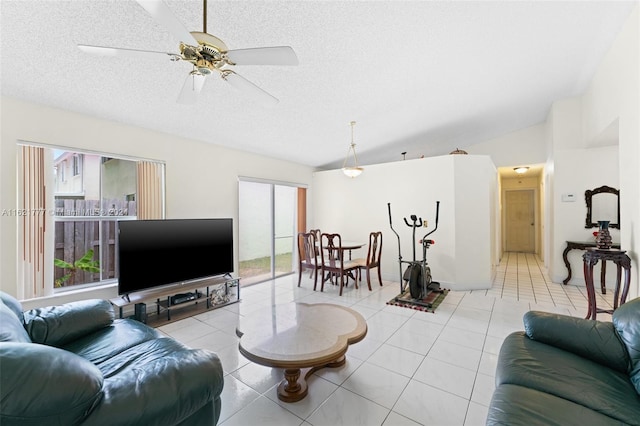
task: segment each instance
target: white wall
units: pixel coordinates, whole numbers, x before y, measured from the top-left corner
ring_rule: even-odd
[[[613,179],[613,174],[617,174],[620,192],[621,226],[619,238],[622,247],[632,259],[630,299],[640,295],[640,283],[638,277],[638,264],[640,249],[640,65],[640,6],[636,6],[598,68],[587,90],[577,104],[572,100],[559,104],[553,121],[553,154],[555,166],[553,201],[555,211],[553,221],[555,239],[552,244],[552,277],[559,277],[560,247],[565,239],[579,235],[579,230],[565,230],[561,224],[569,222],[567,209],[558,202],[559,198],[563,192],[577,188],[575,178],[570,172],[575,169],[594,187],[602,184],[600,167],[605,167],[604,174],[607,180]],[[617,163],[616,172],[609,170],[609,161],[593,158],[586,150],[584,159],[589,163],[580,163],[581,156],[566,159],[565,152],[570,157],[577,153],[564,151],[574,149],[587,149],[593,146],[607,134],[610,140],[610,130],[617,120],[618,130],[617,158],[610,152],[605,158]],[[597,154],[599,148],[590,148]]]
[[[567,276],[567,270],[562,258],[562,254],[566,246],[566,241],[593,241],[593,233],[597,228],[585,228],[586,210],[585,191],[605,185],[619,189],[618,146],[586,149],[558,149],[553,153],[556,167],[554,201],[554,222],[556,231],[553,235],[552,249],[555,254],[550,267],[550,275],[553,281],[558,283],[563,281]],[[568,259],[571,265],[573,277],[569,283],[584,286],[582,251],[573,249],[568,255]],[[562,194],[575,194],[575,202],[562,202]],[[611,234],[614,242],[620,242],[620,230],[610,229]],[[615,277],[614,268],[610,268],[607,281],[612,284]],[[599,263],[595,273],[599,274]]]
[[[342,233],[343,240],[367,242],[370,231],[383,231],[382,271],[383,279],[399,282],[400,278],[398,263],[398,239],[390,229],[387,203],[391,203],[393,226],[400,236],[402,260],[413,260],[413,229],[405,225],[403,218],[408,218],[413,214],[428,221],[428,227],[416,229],[416,241],[435,227],[436,201],[441,201],[438,230],[430,237],[437,242],[426,254],[435,280],[441,282],[446,288],[457,289],[490,288],[495,264],[495,213],[496,169],[487,156],[455,155],[412,160],[367,166],[362,175],[354,179],[346,178],[340,170],[315,172],[313,180],[314,223],[310,228],[319,228],[324,232]],[[416,259],[422,259],[422,247],[416,243]],[[365,257],[363,250],[353,256]]]
[[[496,167],[539,164],[546,162],[545,127],[545,123],[533,126],[495,138],[475,144],[464,149],[470,154],[479,155],[489,155]]]
[[[166,196],[167,218],[230,217],[234,219],[234,236],[237,240],[238,200],[238,175],[311,185],[312,168],[305,166],[196,141],[61,110],[3,97],[1,101],[1,129],[0,166],[2,178],[0,182],[0,209],[16,209],[17,173],[16,167],[17,151],[16,141],[21,140],[158,160],[166,162]],[[0,259],[2,259],[0,277],[0,289],[14,295],[19,295],[16,282],[17,244],[17,218],[12,216],[0,216]],[[99,297],[114,297],[117,291],[112,286],[101,292],[68,296],[74,298]],[[235,252],[236,270],[238,249],[236,244]]]

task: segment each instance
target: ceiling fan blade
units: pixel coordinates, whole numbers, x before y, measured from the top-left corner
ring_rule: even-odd
[[[160,24],[172,33],[180,41],[189,45],[198,46],[198,43],[191,34],[162,0],[136,0],[138,4],[142,7]]]
[[[243,49],[236,49],[228,51],[226,54],[230,61],[238,65],[298,65],[298,59],[296,54],[290,46],[278,46],[274,47],[251,48]]]
[[[271,106],[276,105],[279,101],[279,100],[250,81],[232,71],[228,71],[221,77],[237,89],[243,92],[257,101],[263,104]]]
[[[177,102],[183,104],[192,104],[196,102],[199,94],[203,87],[206,77],[205,75],[197,73],[190,73],[187,77],[184,83],[181,91],[178,97]]]
[[[110,56],[114,57],[118,56],[123,57],[130,57],[151,56],[164,55],[172,57],[180,57],[176,54],[165,52],[132,49],[85,45],[79,44],[78,48],[86,53],[103,56]]]

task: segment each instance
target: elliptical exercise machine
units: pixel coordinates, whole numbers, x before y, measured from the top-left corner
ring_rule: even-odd
[[[399,234],[394,229],[392,223],[391,206],[388,202],[389,221],[391,229],[397,237],[398,241],[399,264],[400,278],[400,287],[401,291],[399,296],[394,299],[397,303],[401,296],[405,294],[408,285],[411,297],[411,300],[403,299],[403,301],[412,304],[429,308],[433,305],[423,300],[431,293],[434,292],[442,293],[444,291],[440,287],[440,283],[433,281],[430,268],[427,262],[427,251],[434,241],[426,238],[437,230],[439,215],[439,201],[436,202],[436,211],[435,228],[431,231],[424,235],[422,239],[417,242],[422,245],[423,255],[421,260],[416,260],[416,229],[423,226],[423,220],[415,215],[410,216],[412,223],[410,223],[405,216],[404,221],[407,226],[413,229],[413,261],[408,261],[402,260],[400,238]],[[402,272],[403,264],[407,265],[405,272]]]

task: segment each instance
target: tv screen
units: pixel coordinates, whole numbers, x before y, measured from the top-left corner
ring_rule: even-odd
[[[233,272],[233,227],[231,218],[218,219],[139,220],[119,222],[118,233],[119,272],[118,290],[120,295],[126,294],[154,287],[183,282]]]

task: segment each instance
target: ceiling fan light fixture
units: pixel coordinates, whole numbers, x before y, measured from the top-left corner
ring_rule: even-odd
[[[344,174],[348,177],[353,178],[358,176],[362,173],[364,169],[358,166],[357,157],[355,149],[356,144],[354,143],[354,139],[353,135],[354,131],[355,121],[350,121],[351,129],[351,143],[348,150],[346,157],[343,164],[342,170]],[[351,152],[353,157],[353,166],[348,166],[349,159]]]
[[[212,71],[208,66],[204,65],[198,63],[196,66],[197,71],[202,75],[206,76],[212,74]]]

